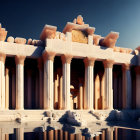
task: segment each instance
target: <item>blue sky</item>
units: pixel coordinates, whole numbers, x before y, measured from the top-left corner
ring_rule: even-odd
[[[71,21],[80,14],[83,16],[85,22],[96,28],[95,33],[100,35],[105,36],[111,31],[115,31],[120,33],[120,36],[116,45],[123,47],[131,48],[133,49],[140,45],[140,0],[72,0],[68,1],[58,0],[38,0],[34,1],[30,0],[24,0],[22,1],[18,0],[8,1],[6,0],[0,3],[0,22],[8,31],[8,36],[29,38],[35,39],[39,39],[40,34],[45,24],[49,24],[52,25],[57,26],[59,31],[62,31],[65,25],[69,21]]]

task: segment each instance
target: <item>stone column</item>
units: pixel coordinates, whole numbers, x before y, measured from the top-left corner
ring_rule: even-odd
[[[54,139],[54,134],[53,136],[54,132],[53,134],[54,130],[50,130],[48,131],[49,139],[52,140]]]
[[[38,61],[39,77],[39,108],[42,109],[43,107],[43,62],[42,58],[39,58]]]
[[[58,140],[58,130],[54,130],[55,135],[54,133],[54,139],[57,140]]]
[[[82,136],[79,132],[79,134],[75,134],[76,136],[76,140],[82,140]],[[90,139],[91,139],[91,138],[90,137]]]
[[[101,91],[102,103],[102,109],[106,108],[104,107],[105,105],[104,106],[105,94],[104,96],[105,88],[104,90],[105,86],[105,77],[103,73],[101,80]]]
[[[64,131],[64,139],[67,140],[68,140],[68,131]]]
[[[70,140],[74,140],[75,138],[75,134],[71,133],[70,132],[69,138]]]
[[[59,81],[58,92],[58,109],[62,109],[62,97],[63,87],[63,83],[62,70],[60,67],[57,71],[58,73],[58,81],[59,79],[58,83]]]
[[[82,136],[82,140],[86,140],[85,136]]]
[[[112,60],[106,60],[102,63],[104,63],[105,71],[105,108],[108,109],[113,109],[113,83],[112,85],[113,81],[113,77],[112,73],[113,69],[112,71],[114,61]]]
[[[94,94],[94,108],[95,110],[99,109],[99,104],[98,104],[100,96],[100,81],[99,74],[98,74],[94,77],[96,77],[95,80],[94,89],[95,87]]]
[[[9,134],[5,134],[5,140],[9,140]]]
[[[100,140],[100,139],[99,135],[95,137],[96,140]]]
[[[54,74],[54,109],[58,109],[58,76],[56,71]]]
[[[53,81],[53,63],[55,55],[55,53],[53,52],[49,52],[45,51],[43,54],[44,64],[44,92],[43,96],[44,94],[44,98],[43,105],[44,109],[48,109],[53,110],[54,106],[54,96]]]
[[[14,68],[12,68],[12,109],[15,109],[16,107],[16,73]]]
[[[115,128],[115,140],[118,140],[118,128]]]
[[[27,105],[28,109],[31,109],[32,107],[32,81],[31,83],[32,78],[32,76],[31,78],[32,73],[31,69],[28,69],[27,72]]]
[[[108,127],[106,135],[107,139],[108,140],[113,140],[113,128],[111,128],[109,129]]]
[[[62,105],[63,107],[61,108],[68,110],[70,109],[70,73],[71,69],[70,71],[70,65],[72,58],[72,56],[70,55],[62,55],[61,57],[63,65],[63,93],[62,91],[63,96],[62,101],[63,101]]]
[[[85,67],[85,92],[84,96],[85,94],[84,101],[84,105],[85,105],[84,109],[88,109],[93,110],[94,106],[93,108],[94,102],[93,104],[94,98],[94,89],[93,91],[94,87],[94,66],[95,58],[86,58],[84,59]]]
[[[6,55],[2,53],[0,53],[0,109],[3,109],[1,110],[5,109],[5,63]]]
[[[140,109],[140,66],[139,66],[135,68],[136,74],[136,109]]]
[[[16,128],[16,140],[24,140],[24,128]]]
[[[9,109],[9,69],[7,67],[5,70],[5,109]]]
[[[59,139],[62,140],[63,140],[63,130],[59,130]]]
[[[20,109],[20,110],[24,109],[24,64],[25,56],[17,56],[15,57],[16,67],[16,109]]]
[[[0,128],[0,140],[5,140],[5,134],[3,132],[3,128]]]
[[[113,73],[113,76],[114,80],[113,78],[114,82],[113,80],[114,92],[113,90],[114,97],[114,109],[118,109],[118,102],[119,94],[117,86],[118,82],[118,75],[116,71]]]
[[[105,140],[106,135],[105,134],[105,130],[102,130],[101,139],[101,140]]]
[[[81,78],[79,78],[79,89],[78,102],[78,109],[83,109],[82,104],[83,106],[83,79]]]
[[[124,64],[122,65],[123,77],[122,75],[123,80],[122,78],[123,84],[123,93],[122,91],[123,99],[123,109],[130,109],[131,107],[131,105],[132,101],[131,103],[132,91],[131,78],[130,69],[130,65],[128,64]]]
[[[43,134],[43,140],[47,140],[47,131],[44,131]]]

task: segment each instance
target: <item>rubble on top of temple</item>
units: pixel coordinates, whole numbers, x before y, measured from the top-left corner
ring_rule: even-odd
[[[110,32],[106,37],[102,38],[99,42],[100,45],[103,46],[111,48],[114,48],[116,44],[117,40],[119,37],[119,33],[117,32]]]
[[[22,44],[26,44],[27,43],[29,45],[40,46],[44,46],[44,42],[40,40],[37,40],[33,39],[35,40],[29,39],[28,38],[28,42],[25,38],[19,37],[17,37],[15,38],[11,36],[10,35],[7,39],[7,42],[12,43]],[[7,36],[7,32],[5,28],[2,28],[1,23],[0,25],[0,41],[5,41]]]
[[[0,41],[5,41],[7,34],[7,32],[5,28],[2,28],[1,23],[0,25]]]
[[[69,32],[71,32],[71,41],[80,43],[89,44],[89,37],[93,38],[93,41],[91,41],[92,44],[96,46],[99,46],[109,48],[113,48],[114,53],[115,52],[126,53],[130,54],[128,53],[138,54],[139,50],[140,52],[140,47],[139,47],[134,50],[127,48],[118,47],[117,48],[116,43],[119,37],[119,34],[120,33],[111,31],[107,36],[103,37],[100,35],[94,34],[95,30],[95,28],[94,27],[90,27],[89,24],[85,24],[84,20],[83,22],[83,17],[80,15],[78,15],[77,18],[74,19],[73,22],[67,22],[67,23],[62,32],[57,31],[57,26],[45,25],[42,31],[40,36],[40,40],[37,40],[29,38],[27,41],[25,38],[18,37],[14,38],[15,37],[10,36],[7,38],[7,42],[11,43],[24,44],[32,45],[37,46],[45,46],[46,39],[59,39],[63,41],[67,41],[67,37],[66,33]],[[6,29],[1,27],[1,23],[0,25],[0,41],[5,41],[6,39],[7,33]]]
[[[94,35],[95,29],[94,27],[90,27],[89,24],[85,24],[81,15],[78,16],[72,21],[74,22],[67,22],[67,23],[63,30],[63,33],[59,32],[57,32],[57,27],[55,26],[45,25],[41,34],[40,37],[41,40],[45,40],[46,38],[53,39],[61,39],[65,41],[66,40],[66,36],[64,35],[68,32],[71,32],[72,40],[74,42],[76,42],[88,44],[88,35],[93,36],[93,44],[96,45],[100,45],[105,47],[114,48],[116,44],[117,40],[119,37],[119,33],[115,32],[111,32],[105,37],[100,36],[100,35]]]

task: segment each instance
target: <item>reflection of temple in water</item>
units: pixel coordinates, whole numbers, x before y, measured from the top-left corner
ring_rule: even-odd
[[[7,42],[5,42],[7,31],[0,26],[0,38],[0,111],[4,112],[3,116],[0,115],[0,121],[8,121],[15,120],[17,114],[18,118],[23,115],[22,113],[29,117],[33,118],[33,114],[42,115],[43,111],[50,110],[92,110],[135,109],[140,109],[140,92],[139,88],[140,80],[139,52],[140,48],[133,50],[126,48],[117,47],[116,44],[119,34],[115,32],[111,32],[105,37],[94,34],[95,28],[91,27],[87,24],[84,24],[82,16],[78,16],[72,23],[68,22],[64,28],[63,33],[56,31],[58,27],[46,25],[43,30],[40,36],[40,40],[35,40],[29,39],[26,45],[26,39],[22,38],[18,38],[8,37]]]
[[[5,130],[1,129],[0,135],[1,140],[139,140],[140,132],[140,131],[133,130],[127,129],[117,128],[105,129],[100,132],[102,133],[97,136],[91,137],[90,137],[83,135],[85,134],[80,133],[76,134],[70,133],[68,131],[58,130],[50,130],[42,132],[40,131],[33,132],[33,128],[28,129],[20,128],[16,128],[13,134],[10,133],[10,134]]]

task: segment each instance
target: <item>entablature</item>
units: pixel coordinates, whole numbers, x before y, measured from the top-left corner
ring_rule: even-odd
[[[128,53],[116,52],[112,49],[114,48],[108,48],[100,46],[98,46],[90,44],[84,44],[82,43],[65,41],[57,39],[46,39],[46,45],[45,50],[48,51],[55,52],[56,54],[57,55],[70,54],[75,58],[80,58],[82,59],[86,57],[93,57],[98,59],[96,60],[104,61],[102,60],[109,59],[113,59],[116,65],[117,64],[121,64],[125,63],[133,65],[137,65],[137,58],[138,56],[132,53]]]
[[[37,58],[43,55],[42,54],[42,53],[44,49],[43,47],[30,45],[26,44],[22,44],[12,43],[0,41],[0,52],[2,52],[6,54],[8,56],[22,55],[28,57]]]

